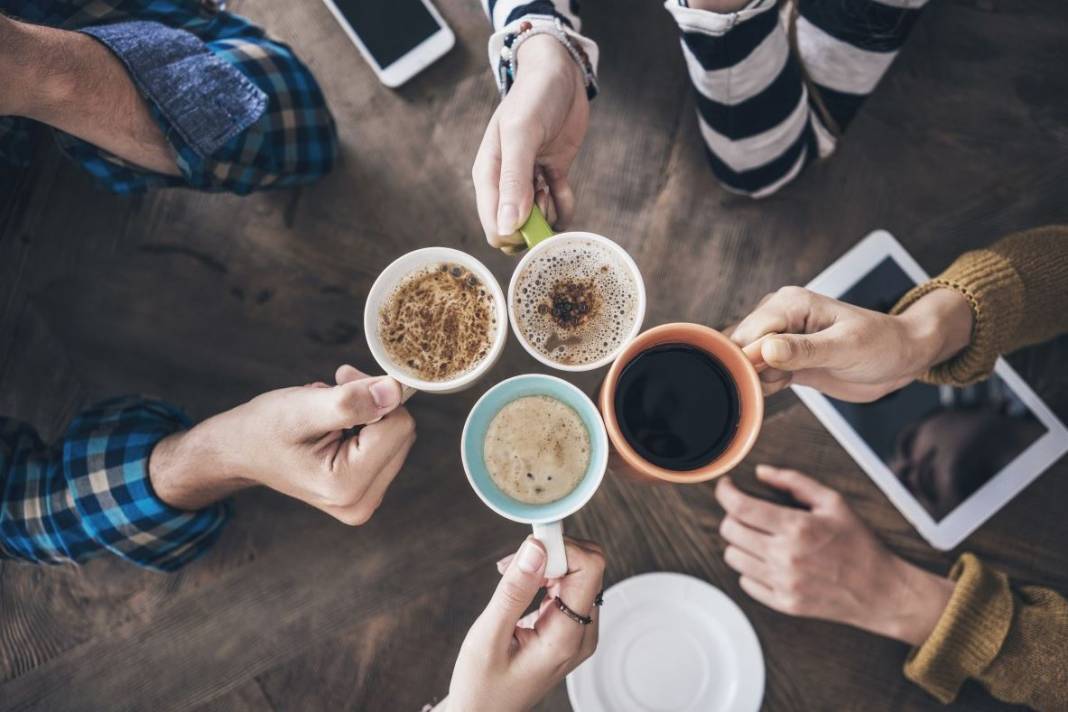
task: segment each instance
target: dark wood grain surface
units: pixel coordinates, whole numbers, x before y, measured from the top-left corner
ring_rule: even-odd
[[[395,256],[417,247],[439,243],[473,252],[505,283],[514,261],[484,246],[468,171],[497,94],[484,59],[488,26],[475,0],[439,1],[459,40],[454,51],[399,92],[382,88],[325,9],[315,1],[245,0],[235,6],[296,47],[320,78],[339,124],[344,160],[332,176],[314,187],[241,199],[173,190],[131,199],[104,194],[42,140],[33,169],[0,174],[0,412],[33,422],[50,437],[91,400],[127,391],[158,394],[201,418],[270,388],[328,378],[338,363],[372,364],[359,324],[363,300],[375,275]],[[757,202],[727,194],[708,175],[673,23],[654,1],[584,2],[588,32],[602,42],[602,89],[575,172],[579,227],[611,236],[633,253],[645,276],[650,298],[647,325],[685,319],[720,326],[742,317],[765,292],[787,283],[804,283],[871,229],[888,228],[930,272],[1007,231],[1068,218],[1068,4],[1054,1],[934,0],[899,59],[829,162],[817,165],[779,195]],[[234,521],[210,554],[174,576],[149,573],[107,557],[80,568],[0,564],[0,710],[415,710],[445,693],[458,644],[497,580],[493,561],[514,549],[526,531],[483,508],[463,477],[457,443],[463,419],[476,398],[497,379],[541,368],[513,340],[488,378],[464,394],[413,400],[420,441],[373,521],[355,530],[270,491],[238,495]],[[569,523],[572,532],[607,544],[609,584],[645,571],[681,571],[709,581],[736,599],[757,629],[768,667],[766,710],[923,710],[939,706],[900,674],[906,647],[837,625],[782,616],[746,598],[722,560],[718,510],[708,486],[641,486],[609,477],[589,506]],[[930,549],[796,398],[786,393],[772,400],[763,436],[735,477],[755,491],[752,467],[758,461],[794,465],[837,487],[896,551],[940,572],[959,554]],[[1062,460],[963,544],[1022,580],[1068,590],[1068,465]],[[1067,344],[1064,338],[1011,359],[1064,419],[1068,417]],[[1003,706],[970,684],[954,708],[983,711]],[[562,685],[541,709],[569,710]],[[573,379],[592,394],[601,372]]]

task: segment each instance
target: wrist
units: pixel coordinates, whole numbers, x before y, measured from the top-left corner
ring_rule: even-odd
[[[938,288],[924,295],[897,317],[904,326],[909,352],[907,358],[913,374],[922,373],[954,356],[968,346],[971,341],[974,318],[970,303],[963,295],[952,289]]]
[[[946,608],[952,595],[955,585],[950,579],[932,573],[894,556],[894,584],[888,591],[891,599],[883,606],[888,613],[875,632],[884,636],[907,643],[915,647],[922,645],[930,636]]]
[[[581,68],[564,45],[556,37],[546,34],[540,34],[529,38],[520,45],[516,55],[517,74],[522,75],[525,67],[538,68],[539,71],[558,76],[570,86],[575,86],[585,95],[585,77]]]
[[[178,509],[191,510],[201,509],[241,489],[252,486],[252,481],[233,475],[226,468],[214,434],[213,420],[209,419],[187,431],[172,434],[159,441],[153,449],[149,462],[149,478],[156,495],[165,503]]]

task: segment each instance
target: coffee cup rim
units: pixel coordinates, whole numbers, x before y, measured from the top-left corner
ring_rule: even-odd
[[[661,324],[642,332],[621,351],[606,375],[599,394],[598,403],[610,442],[624,462],[641,474],[656,479],[676,483],[697,483],[711,480],[733,469],[748,455],[759,436],[763,423],[764,401],[761,383],[756,369],[741,349],[722,333],[704,325],[682,322]],[[738,432],[724,451],[711,462],[693,470],[672,470],[655,465],[644,458],[629,444],[623,434],[615,413],[614,398],[622,370],[639,355],[659,345],[670,343],[683,343],[704,351],[722,363],[728,370],[737,385],[741,409]],[[723,351],[712,351],[704,345],[711,343]],[[724,355],[729,357],[730,363],[725,362]]]
[[[545,524],[561,520],[573,514],[586,505],[599,488],[607,470],[610,441],[597,404],[584,392],[576,386],[556,376],[537,373],[527,373],[514,376],[499,382],[486,391],[472,407],[465,421],[460,440],[461,459],[466,478],[480,500],[495,513],[509,520],[525,524]],[[503,390],[513,388],[527,381],[552,384],[572,394],[577,402],[582,403],[588,417],[578,412],[590,434],[591,446],[591,460],[585,476],[576,489],[560,500],[543,504],[528,504],[515,501],[517,509],[544,510],[535,516],[523,516],[504,509],[491,500],[472,474],[472,465],[468,457],[468,443],[475,415],[485,407],[485,403]],[[508,400],[506,404],[529,395],[545,395],[560,400],[553,392],[540,391],[520,394]],[[581,489],[583,494],[561,509],[559,503],[568,499]]]
[[[643,277],[635,261],[623,247],[609,238],[593,233],[581,231],[571,231],[556,234],[540,242],[526,252],[515,267],[508,286],[507,299],[508,316],[511,323],[511,329],[524,350],[542,364],[554,369],[567,372],[582,372],[595,370],[612,363],[627,346],[641,331],[646,309],[646,294]],[[544,355],[533,347],[521,331],[514,316],[515,291],[518,285],[518,277],[535,256],[555,245],[559,245],[561,240],[587,240],[601,244],[617,255],[635,279],[637,291],[636,317],[628,333],[620,342],[616,349],[596,361],[585,364],[562,364]]]
[[[450,393],[462,390],[472,385],[493,367],[502,354],[507,340],[509,315],[506,299],[497,279],[483,263],[468,253],[453,248],[436,246],[417,249],[401,255],[380,272],[369,291],[365,302],[363,320],[365,338],[373,358],[387,375],[417,391],[432,393]],[[474,272],[491,293],[497,314],[497,327],[489,353],[473,368],[447,381],[428,381],[408,374],[395,365],[382,344],[378,328],[379,311],[384,301],[405,277],[429,265],[444,262],[457,263]]]

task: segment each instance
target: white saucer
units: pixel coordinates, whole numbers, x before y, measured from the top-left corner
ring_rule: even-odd
[[[765,670],[761,648],[754,630],[740,608],[720,590],[699,579],[678,573],[650,573],[623,580],[605,591],[601,614],[599,647],[593,656],[570,674],[565,682],[574,712],[758,712],[764,694]]]

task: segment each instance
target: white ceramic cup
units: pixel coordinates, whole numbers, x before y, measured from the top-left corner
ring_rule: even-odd
[[[453,393],[471,386],[493,367],[503,352],[508,332],[508,313],[506,300],[497,280],[485,265],[465,252],[446,247],[427,247],[410,252],[398,258],[382,271],[372,286],[365,303],[364,316],[364,331],[372,356],[385,373],[404,385],[406,398],[416,391],[431,393]],[[379,331],[379,319],[382,308],[398,286],[406,277],[429,266],[440,264],[457,264],[464,267],[480,279],[492,297],[496,314],[496,326],[491,346],[486,356],[471,369],[449,380],[437,381],[424,380],[411,375],[393,362],[383,344]]]
[[[594,233],[575,231],[553,234],[536,205],[527,223],[520,229],[530,247],[516,267],[511,278],[508,290],[508,306],[513,332],[519,342],[528,353],[540,362],[555,369],[571,372],[591,371],[612,363],[616,357],[640,332],[646,309],[646,296],[643,278],[637,265],[628,253],[614,241]],[[519,277],[534,259],[548,251],[554,251],[571,245],[593,243],[601,246],[616,258],[621,266],[630,273],[636,288],[636,308],[634,320],[627,333],[613,350],[596,361],[580,364],[565,364],[554,360],[534,347],[520,330],[515,317],[515,303]]]

